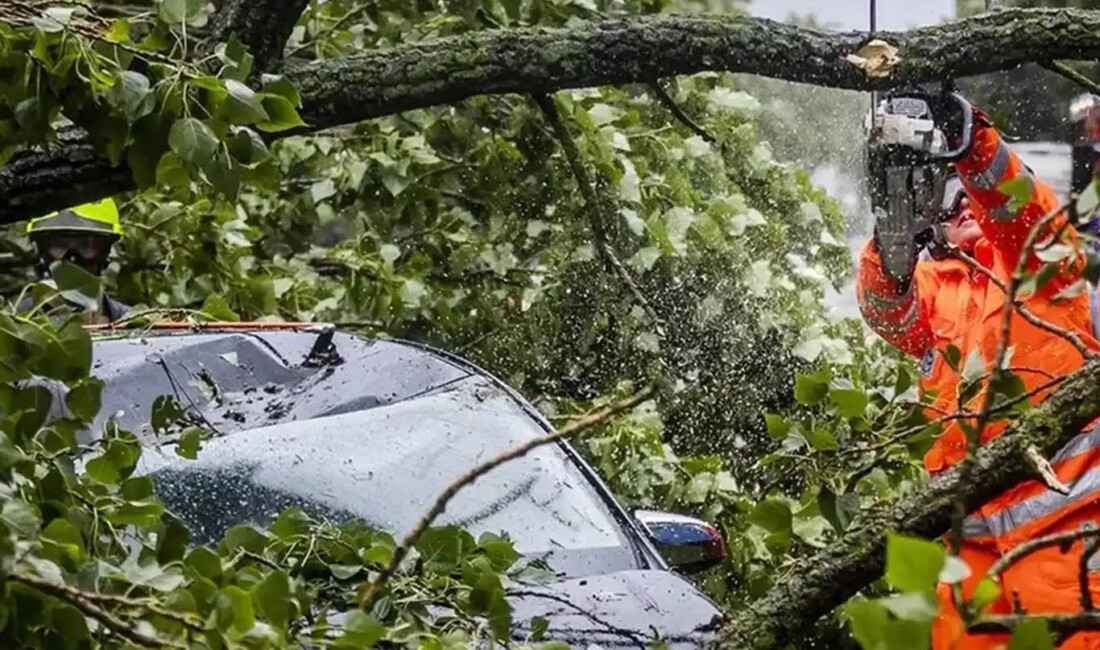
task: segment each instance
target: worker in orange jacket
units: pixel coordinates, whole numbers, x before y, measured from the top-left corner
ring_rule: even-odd
[[[943,255],[952,245],[966,252],[1008,286],[1029,233],[1039,221],[1059,208],[1059,201],[1049,187],[1034,176],[980,111],[974,109],[968,120],[950,102],[932,101],[928,109],[937,131],[948,142],[970,141],[952,165],[955,174],[942,181],[940,205],[947,213],[938,223],[901,224],[886,211],[876,211],[876,235],[862,250],[856,289],[863,316],[871,328],[893,345],[920,361],[922,393],[932,396],[931,415],[958,412],[959,374],[944,356],[950,345],[958,348],[964,361],[976,350],[989,370],[1001,341],[1005,293],[990,279],[965,261]],[[981,507],[965,519],[961,555],[972,571],[961,587],[968,600],[991,565],[1025,540],[1100,523],[1100,428],[1079,435],[1051,459],[1053,469],[1070,491],[1066,496],[1034,480],[1021,483]],[[1078,568],[1083,546],[1079,540],[1067,553],[1055,546],[1028,556],[1002,573],[1002,596],[986,613],[1011,613],[1014,601],[1030,614],[1079,611]],[[1064,339],[1035,326],[1013,313],[1009,340],[1012,367],[1030,392],[1054,377],[1072,373],[1085,363],[1080,350]],[[1079,281],[1084,257],[1077,253],[1064,260],[1055,279],[1034,293],[1022,297],[1023,304],[1038,317],[1078,335],[1090,350],[1100,349],[1093,335],[1087,292],[1067,290]],[[933,628],[933,648],[961,650],[1004,647],[1007,635],[968,635],[951,598],[950,585],[939,585],[941,609]],[[965,433],[952,421],[924,456],[925,467],[933,475],[959,462],[968,454]],[[1050,224],[1044,234],[1074,246],[1078,234],[1062,214]],[[998,189],[1016,178],[1033,190],[1023,206]],[[1071,636],[1061,648],[1100,648],[1100,632]],[[1090,582],[1094,600],[1100,603],[1100,560],[1095,560]],[[985,427],[982,443],[1004,431],[1004,422]],[[940,252],[936,259],[918,260],[923,243]],[[1031,254],[1026,267],[1033,272],[1044,264]],[[984,397],[980,395],[967,406],[977,412]],[[1037,404],[1049,391],[1042,391],[1031,399]]]

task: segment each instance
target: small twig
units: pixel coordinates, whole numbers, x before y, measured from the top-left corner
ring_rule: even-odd
[[[1036,327],[1062,338],[1072,344],[1083,357],[1087,359],[1091,358],[1094,354],[1076,333],[1061,328],[1038,317],[1026,307],[1021,299],[1017,297],[1013,305],[1021,317]],[[951,248],[952,252],[956,257],[987,277],[1007,295],[1007,286],[994,273],[971,256],[958,248]]]
[[[366,590],[360,602],[361,609],[369,612],[385,585],[393,576],[409,551],[428,528],[445,510],[448,503],[460,490],[494,469],[512,460],[522,457],[534,449],[563,440],[579,432],[601,423],[650,399],[655,391],[654,385],[649,385],[628,398],[602,407],[580,417],[553,433],[538,437],[504,452],[473,468],[448,485],[414,527],[394,550],[391,560]]]
[[[1008,568],[1025,557],[1039,550],[1053,546],[1059,546],[1066,548],[1076,540],[1100,538],[1100,528],[1082,528],[1076,530],[1054,534],[1027,541],[1017,546],[997,560],[986,574],[987,578],[994,581],[998,580],[1001,573]]]
[[[1090,79],[1067,64],[1054,60],[1038,62],[1041,66],[1076,83],[1094,94],[1100,95],[1100,84]]]
[[[324,29],[314,36],[313,40],[301,44],[289,52],[285,58],[290,58],[295,56],[301,52],[317,44],[321,37],[336,31],[342,27],[350,20],[365,12],[373,6],[372,3],[364,2],[363,4],[348,11],[330,27]]]
[[[675,118],[685,125],[686,127],[708,143],[716,146],[720,146],[718,138],[696,122],[682,109],[671,95],[658,80],[650,84],[650,86],[657,98]]]
[[[168,639],[148,635],[139,631],[134,627],[120,620],[93,601],[103,596],[99,594],[92,594],[68,585],[52,582],[29,574],[10,574],[6,579],[26,586],[69,603],[86,615],[96,620],[118,637],[142,647],[153,648],[171,647],[176,648],[184,648],[184,646]]]

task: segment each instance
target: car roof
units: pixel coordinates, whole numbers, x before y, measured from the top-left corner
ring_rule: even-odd
[[[98,433],[107,417],[116,416],[121,426],[147,438],[153,433],[149,424],[155,399],[168,394],[202,423],[221,434],[296,420],[304,420],[371,408],[414,397],[474,375],[489,376],[472,365],[428,347],[397,340],[369,338],[338,332],[330,326],[313,328],[176,332],[160,330],[119,337],[96,338],[93,348],[93,374],[106,382],[100,415],[89,431]]]

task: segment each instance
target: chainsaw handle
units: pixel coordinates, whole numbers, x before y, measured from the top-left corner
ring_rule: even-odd
[[[947,133],[942,119],[946,116],[942,115],[945,101],[953,102],[961,114],[961,129],[959,146],[951,150],[936,152],[918,148],[913,156],[915,163],[955,162],[964,158],[969,151],[973,142],[974,118],[974,109],[966,99],[956,92],[945,92],[934,94],[921,90],[902,90],[887,94],[884,99],[888,101],[901,98],[910,98],[918,100],[924,104],[934,125],[946,138]],[[940,111],[935,111],[932,107],[939,107]]]
[[[969,151],[973,141],[974,119],[974,110],[970,103],[957,92],[944,93],[957,103],[962,113],[962,131],[960,145],[955,150],[930,155],[934,159],[949,162],[955,162],[964,158]]]

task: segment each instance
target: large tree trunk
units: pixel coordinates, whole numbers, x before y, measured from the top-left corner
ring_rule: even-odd
[[[312,131],[414,109],[457,102],[475,95],[506,93],[547,93],[563,89],[651,81],[662,77],[708,71],[742,72],[825,86],[870,90],[939,80],[1012,68],[1026,62],[1058,58],[1100,60],[1100,13],[1079,10],[1015,9],[901,33],[883,32],[875,35],[899,48],[900,64],[889,78],[871,79],[844,58],[869,39],[864,32],[839,33],[805,28],[747,16],[665,15],[602,20],[570,28],[493,30],[371,52],[340,60],[284,66],[285,73],[299,86],[303,98],[302,115]],[[52,194],[18,181],[14,172],[0,171],[0,224],[15,221],[73,203],[134,188],[124,170],[112,170],[105,160],[73,155],[80,145],[65,144],[45,153],[25,153],[10,164],[30,166],[56,183]],[[281,12],[268,0],[259,7],[232,13],[231,7],[248,3],[229,3],[215,24],[248,29],[238,37],[261,52],[260,67],[267,67],[273,55],[268,31],[286,32],[286,22],[260,19]],[[79,195],[64,191],[71,184],[79,184]],[[238,32],[219,28],[220,35]]]
[[[1028,459],[1027,449],[1033,445],[1049,457],[1100,414],[1100,359],[1093,360],[1065,381],[1036,409],[1013,424],[1004,434],[978,451],[968,484],[960,487],[958,468],[944,472],[915,493],[893,505],[864,513],[841,538],[787,575],[768,595],[731,621],[721,635],[721,645],[732,648],[758,650],[783,648],[795,637],[810,630],[812,624],[883,575],[886,532],[891,531],[932,539],[948,532],[955,501],[961,497],[969,513],[1014,485],[1035,477],[1034,467]]]

